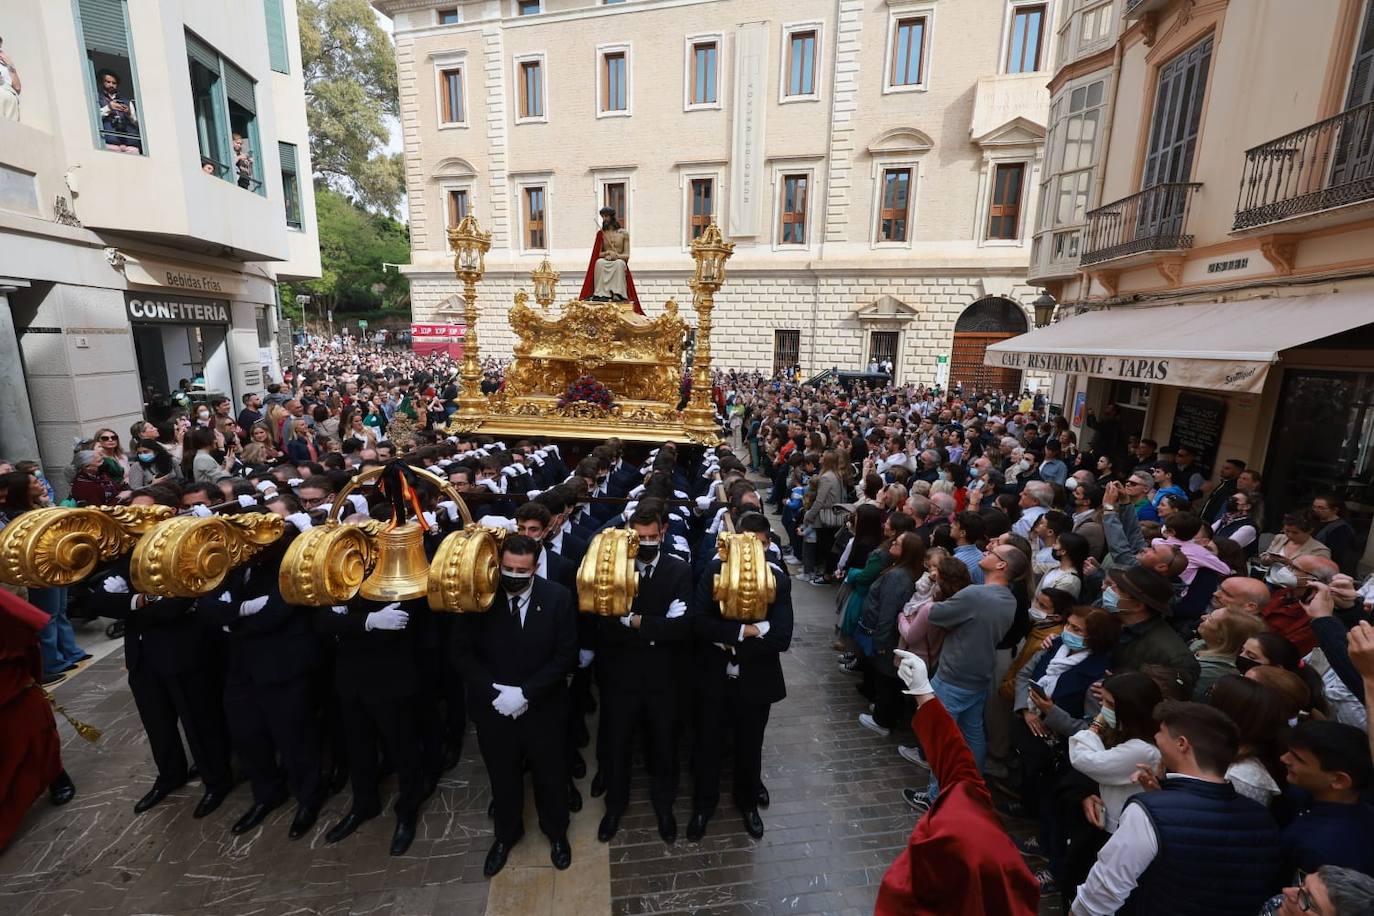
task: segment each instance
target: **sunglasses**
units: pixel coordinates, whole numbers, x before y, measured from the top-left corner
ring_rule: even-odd
[[[102,441],[117,441],[117,436],[113,435],[101,435],[96,438]]]

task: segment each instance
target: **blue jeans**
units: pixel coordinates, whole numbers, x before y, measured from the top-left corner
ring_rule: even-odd
[[[942,681],[938,675],[931,681],[932,689],[959,728],[974,758],[979,771],[983,769],[986,753],[986,741],[983,718],[987,692],[987,688],[972,690],[955,686]],[[933,773],[926,789],[932,800],[938,792],[938,782]]]
[[[65,587],[29,589],[29,602],[52,617],[40,632],[39,636],[45,677],[64,671],[74,665],[84,654],[77,644],[73,628],[66,614],[67,591]]]

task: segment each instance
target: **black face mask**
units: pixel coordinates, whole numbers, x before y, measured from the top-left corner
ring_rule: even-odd
[[[1246,674],[1250,670],[1262,664],[1257,660],[1243,656],[1238,656],[1235,663],[1238,672],[1242,675]]]
[[[658,557],[660,550],[660,544],[640,542],[637,553],[637,558],[640,562],[651,563]]]
[[[500,573],[500,579],[502,587],[507,594],[517,594],[522,592],[532,584],[533,573],[522,576],[504,572]]]

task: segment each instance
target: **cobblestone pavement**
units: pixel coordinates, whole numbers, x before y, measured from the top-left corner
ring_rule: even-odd
[[[590,913],[659,914],[871,913],[880,878],[906,840],[913,822],[899,790],[924,783],[925,774],[896,756],[900,733],[884,739],[856,725],[865,705],[852,676],[839,671],[831,648],[834,590],[795,581],[797,625],[791,651],[783,658],[789,696],[774,708],[768,729],[763,771],[773,804],[761,813],[768,832],[761,841],[750,840],[733,810],[727,764],[721,806],[701,843],[661,843],[647,799],[648,779],[640,771],[632,790],[632,805],[608,851],[593,839],[603,805],[582,786],[587,806],[573,818],[574,872],[553,873],[543,839],[532,829],[495,883],[480,874],[492,827],[485,814],[490,795],[472,734],[461,764],[447,775],[424,810],[417,840],[406,857],[386,855],[393,822],[388,815],[370,822],[340,845],[325,846],[322,833],[347,809],[348,791],[329,800],[313,833],[294,843],[285,837],[292,809],[284,805],[259,829],[235,838],[227,828],[251,802],[246,784],[240,784],[219,812],[199,822],[190,815],[201,788],[194,782],[140,817],[131,808],[152,783],[150,756],[125,679],[121,647],[59,687],[57,696],[73,715],[105,731],[98,745],[85,744],[61,721],[65,761],[79,788],[76,800],[61,809],[37,802],[11,848],[0,855],[0,912],[16,916],[59,914],[414,914]],[[690,775],[684,765],[676,813],[683,828],[689,815]],[[1059,913],[1055,898],[1041,912]],[[1024,835],[1031,826],[1021,822],[1012,828]]]

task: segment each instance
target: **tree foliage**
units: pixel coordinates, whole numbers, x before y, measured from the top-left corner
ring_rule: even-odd
[[[408,282],[394,269],[386,269],[383,264],[403,264],[409,261],[408,227],[389,216],[369,211],[343,194],[317,185],[316,203],[321,253],[322,275],[319,279],[283,285],[282,302],[294,305],[294,297],[299,294],[329,297],[335,312],[359,311],[377,309],[405,309],[408,305]]]
[[[382,152],[390,137],[386,119],[398,117],[397,76],[391,37],[379,25],[367,0],[301,0],[298,7],[303,75],[314,171],[329,188],[351,195],[369,209],[396,214],[404,185],[401,156]]]

